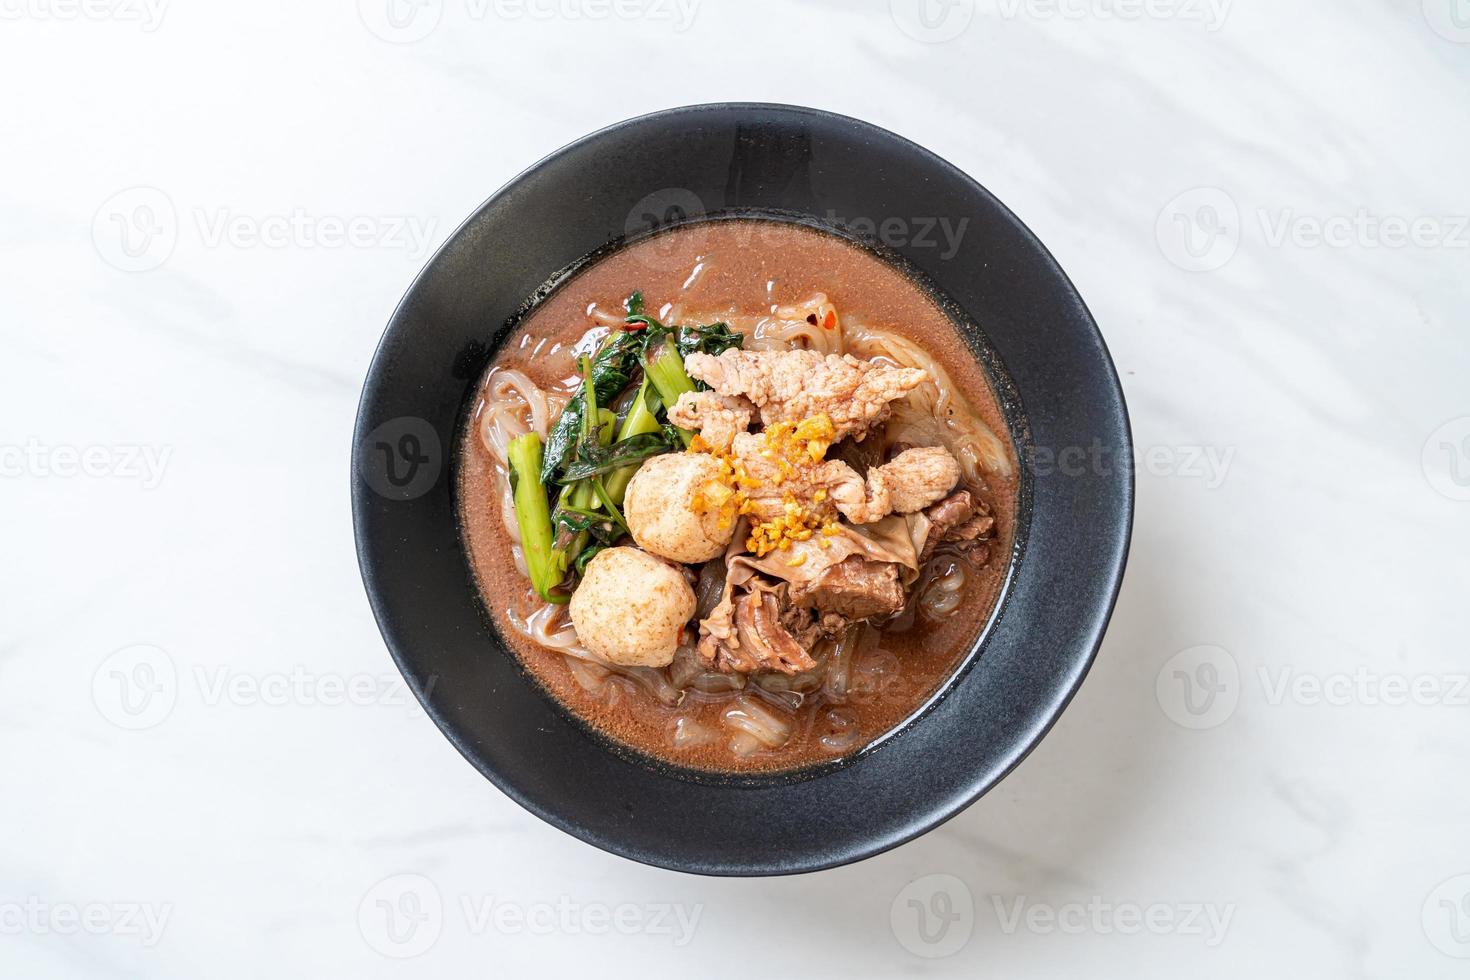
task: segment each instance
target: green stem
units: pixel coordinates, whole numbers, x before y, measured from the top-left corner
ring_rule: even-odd
[[[589,480],[594,490],[608,514],[617,526],[626,534],[632,534],[616,504],[610,496],[601,477],[594,477]]]
[[[552,595],[552,590],[563,581],[566,565],[555,557],[552,547],[552,530],[548,500],[540,475],[543,458],[543,447],[540,437],[533,432],[510,441],[508,455],[516,515],[523,551],[532,585],[543,599],[553,602],[565,602],[567,598]]]
[[[683,360],[672,337],[666,337],[662,348],[651,352],[645,364],[646,376],[652,383],[667,407],[673,407],[681,394],[696,391],[695,385],[685,370]],[[687,448],[690,444],[694,434],[679,428],[682,441]]]
[[[633,436],[658,432],[661,427],[655,412],[649,410],[647,403],[649,382],[646,375],[618,434],[618,441],[624,441]],[[621,504],[625,497],[627,486],[641,464],[634,464],[614,471],[606,476],[604,486],[609,496],[615,504]]]

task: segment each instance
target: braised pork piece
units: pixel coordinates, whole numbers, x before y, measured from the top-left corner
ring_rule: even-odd
[[[729,221],[684,227],[612,253],[561,284],[511,335],[488,372],[462,443],[457,484],[467,553],[498,629],[532,675],[571,711],[636,750],[685,766],[724,771],[776,770],[832,760],[870,744],[921,706],[961,662],[995,607],[1012,547],[1016,501],[1015,455],[988,378],[953,324],[926,292],[874,255],[833,236],[786,223]]]

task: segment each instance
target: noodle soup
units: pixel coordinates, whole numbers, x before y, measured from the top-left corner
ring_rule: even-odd
[[[921,287],[871,253],[829,234],[788,223],[740,220],[690,225],[638,242],[590,264],[554,290],[511,334],[490,367],[464,433],[457,477],[463,536],[469,559],[496,627],[529,672],[567,709],[616,741],[669,763],[715,771],[772,771],[831,761],[862,749],[912,715],[958,667],[998,601],[1014,538],[1017,486],[1015,454],[987,375],[949,318]]]

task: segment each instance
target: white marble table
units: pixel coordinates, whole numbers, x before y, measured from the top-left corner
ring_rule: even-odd
[[[6,814],[0,839],[0,974],[9,977],[791,976],[1462,977],[1470,967],[1470,715],[1464,598],[1470,578],[1470,228],[1470,5],[1463,0],[969,0],[754,3],[740,0],[418,0],[220,5],[190,0],[6,0],[0,4],[1,508],[0,755]],[[732,99],[803,102],[867,118],[924,143],[989,185],[1049,244],[1093,307],[1123,375],[1141,458],[1134,554],[1113,626],[1093,674],[1049,738],[1001,787],[944,828],[880,858],[830,873],[785,880],[713,881],[645,868],[587,847],[530,817],[475,773],[406,698],[370,616],[354,562],[346,494],[351,425],[360,381],[388,312],[429,253],[486,194],[546,151],[610,121],[673,104]]]

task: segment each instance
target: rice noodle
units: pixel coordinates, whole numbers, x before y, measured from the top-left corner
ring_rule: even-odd
[[[841,754],[851,749],[857,742],[861,734],[861,730],[854,715],[845,709],[835,708],[824,713],[823,721],[827,729],[826,733],[819,737],[818,742],[826,750],[835,754]]]
[[[711,743],[719,737],[718,732],[700,723],[691,716],[681,716],[675,722],[673,727],[672,744],[675,749],[684,749],[700,747]]]
[[[586,692],[600,698],[605,694],[606,681],[611,672],[606,668],[591,662],[568,658],[567,662],[571,674],[578,685]]]
[[[727,727],[754,738],[767,748],[778,748],[786,742],[792,732],[790,724],[759,703],[749,694],[739,696],[732,705],[723,712],[723,718]]]
[[[562,653],[572,658],[599,664],[608,668],[612,667],[582,646],[563,605],[543,603],[523,619],[514,609],[508,611],[507,617],[513,628],[542,648]]]
[[[753,755],[763,747],[762,741],[749,733],[740,732],[731,738],[728,747],[732,754],[740,758],[748,758]]]
[[[968,575],[965,563],[955,557],[941,556],[930,561],[931,576],[920,592],[917,606],[929,620],[943,620],[957,613],[963,601]]]
[[[716,694],[742,690],[745,685],[744,675],[723,673],[706,669],[700,661],[692,645],[686,644],[676,651],[674,661],[667,670],[670,681],[674,687],[680,690],[693,690],[709,694]]]
[[[868,627],[864,624],[858,623],[850,627],[836,643],[827,661],[827,674],[824,685],[824,691],[829,699],[839,702],[845,701],[849,694],[851,683],[851,671],[854,653]]]

